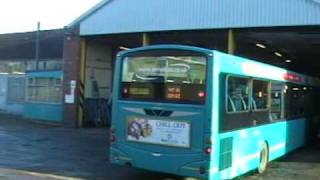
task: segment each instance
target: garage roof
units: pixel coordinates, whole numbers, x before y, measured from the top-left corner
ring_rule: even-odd
[[[0,34],[0,61],[5,60],[31,60],[35,59],[35,50],[36,32],[28,32],[24,33],[18,33],[4,34]],[[40,38],[39,47],[40,45],[39,55],[40,59],[62,59],[63,53],[63,44],[64,32],[61,28],[56,30],[48,30],[40,32]]]
[[[141,0],[137,1],[127,0],[103,0],[96,6],[69,25],[72,26],[80,24],[80,35],[92,35],[122,33],[144,32],[176,30],[212,29],[227,28],[263,27],[284,26],[295,26],[320,25],[320,0],[233,0],[203,0],[199,1],[193,0]]]

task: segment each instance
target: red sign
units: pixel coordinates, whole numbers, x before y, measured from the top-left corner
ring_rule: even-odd
[[[296,82],[300,82],[299,83],[303,81],[303,77],[295,74],[287,73],[284,75],[284,79],[288,81]]]

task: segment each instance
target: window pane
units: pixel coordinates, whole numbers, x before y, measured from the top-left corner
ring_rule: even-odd
[[[51,86],[55,86],[55,78],[48,78],[50,88]]]
[[[34,78],[28,78],[28,84],[31,85],[35,83]]]
[[[9,77],[8,80],[8,87],[7,100],[8,102],[12,102],[19,103],[24,102],[25,98],[25,78],[24,76],[22,77]]]
[[[247,111],[248,109],[248,96],[249,92],[248,79],[244,78],[234,77],[229,77],[228,80],[228,91],[227,104],[227,108],[228,112],[232,112]]]
[[[282,117],[283,102],[284,88],[284,84],[280,83],[272,83],[271,88],[271,97],[270,114],[270,119],[271,121],[276,120],[278,120],[284,117]]]
[[[28,87],[28,101],[41,102],[47,102],[47,87]]]
[[[39,61],[38,64],[38,70],[45,70],[45,61]]]
[[[62,69],[62,61],[60,60],[49,60],[51,61],[46,61],[46,69],[49,70],[58,70]]]
[[[9,62],[8,65],[11,72],[11,73],[16,74],[21,74],[25,73],[25,63],[23,62]]]
[[[167,83],[174,83],[197,84],[204,84],[206,79],[206,58],[201,56],[160,56],[158,57],[132,57],[124,59],[122,77],[122,82],[137,82],[148,83],[152,82]]]
[[[49,85],[49,78],[35,78],[36,81],[35,82],[37,86],[45,86]]]
[[[121,91],[122,98],[127,99],[155,101],[161,101],[179,103],[187,103],[204,104],[205,98],[206,69],[207,63],[206,57],[202,56],[195,56],[176,55],[172,56],[164,56],[128,57],[123,60]]]
[[[305,94],[302,86],[296,85],[290,85],[288,86],[289,94],[289,118],[295,118],[303,116],[305,112],[305,105],[304,107],[305,100],[304,96]]]
[[[48,94],[49,98],[49,102],[52,102],[57,103],[61,101],[61,96],[62,92],[61,94],[62,90],[61,87],[57,87],[51,86],[50,88],[49,86],[49,90]]]
[[[31,71],[36,70],[36,62],[34,61],[29,61],[27,62],[27,66],[26,70]]]
[[[29,77],[28,82],[36,82],[33,84],[28,84],[28,101],[38,102],[53,103],[60,103],[62,99],[62,95],[61,78],[55,78],[51,77],[53,78],[30,78]]]
[[[61,84],[62,86],[62,79],[60,78],[56,78],[55,80],[55,84],[60,86]]]
[[[36,91],[34,92],[36,92],[35,97],[36,95],[36,101],[47,102],[47,87],[36,87]]]
[[[28,101],[36,101],[36,87],[28,87],[28,95],[27,93],[28,99],[27,97]]]
[[[253,81],[252,98],[252,106],[253,110],[266,109],[267,109],[268,101],[268,82],[256,80]]]

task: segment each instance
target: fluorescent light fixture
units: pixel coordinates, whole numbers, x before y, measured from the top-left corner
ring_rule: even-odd
[[[22,72],[12,72],[12,74],[24,75],[26,73]]]
[[[274,52],[275,55],[279,57],[280,57],[284,56],[282,54],[278,52]]]
[[[120,46],[119,49],[124,50],[129,50],[131,49],[123,46]]]
[[[263,44],[259,43],[258,43],[257,42],[256,46],[264,49],[267,47]]]
[[[287,63],[291,63],[293,61],[289,59],[288,59],[284,61]]]

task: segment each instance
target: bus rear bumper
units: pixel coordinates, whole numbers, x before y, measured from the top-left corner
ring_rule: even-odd
[[[116,149],[112,148],[111,147],[110,156],[110,161],[112,164],[125,165],[132,165],[132,163],[133,159],[131,158],[126,154]]]
[[[130,166],[143,169],[160,172],[173,174],[188,177],[195,177],[203,179],[208,179],[208,177],[213,175],[212,173],[217,173],[217,171],[212,171],[216,168],[209,168],[209,161],[194,161],[183,165],[181,164],[179,165],[175,163],[170,162],[170,160],[165,161],[167,160],[162,161],[158,159],[157,161],[151,162],[147,164],[143,163],[142,163],[133,157],[132,157],[126,153],[122,152],[115,148],[111,148],[110,158],[110,162],[113,164],[126,166]],[[152,158],[151,157],[148,159],[152,161]],[[176,164],[173,167],[172,164]],[[210,172],[211,174],[209,175]]]

